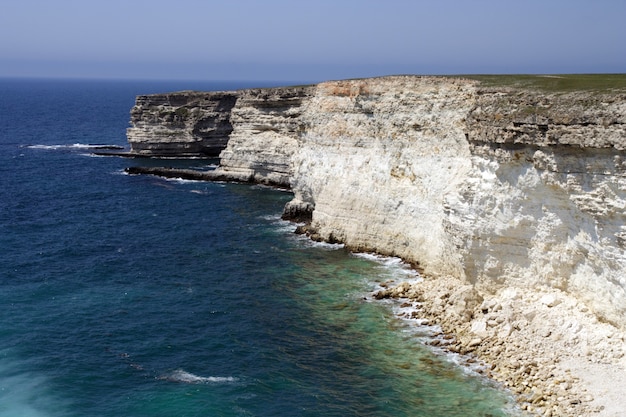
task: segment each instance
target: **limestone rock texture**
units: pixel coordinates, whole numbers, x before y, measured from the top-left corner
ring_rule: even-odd
[[[405,77],[386,78],[330,82],[318,85],[316,93],[309,102],[303,117],[305,129],[300,138],[300,145],[293,159],[294,171],[292,186],[297,204],[304,202],[314,207],[310,229],[322,240],[341,242],[358,251],[372,251],[387,255],[394,255],[419,264],[429,273],[458,275],[464,273],[460,253],[445,228],[444,197],[456,193],[471,166],[470,146],[465,137],[465,119],[475,102],[473,82],[439,78]]]
[[[251,181],[279,186],[289,187],[292,174],[291,159],[298,146],[298,138],[302,130],[302,115],[303,105],[311,95],[314,87],[294,87],[242,90],[238,94],[238,100],[231,113],[230,118],[233,129],[227,146],[220,155],[221,163],[216,171],[235,180],[244,181]]]
[[[304,228],[315,239],[344,243],[351,249],[401,257],[417,266],[429,277],[453,276],[470,285],[485,298],[506,288],[534,290],[541,288],[560,290],[584,302],[602,320],[626,330],[626,93],[622,91],[544,91],[487,84],[457,77],[396,76],[328,82],[310,86],[244,90],[218,93],[177,93],[138,97],[128,135],[134,154],[209,154],[221,148],[219,177],[291,187],[295,197],[285,208],[285,217],[310,221]]]
[[[624,211],[626,204],[626,94],[589,92],[552,93],[508,90],[492,91],[479,89],[478,99],[467,119],[467,140],[470,146],[471,167],[455,192],[444,197],[445,216],[443,222],[448,235],[454,237],[462,262],[465,278],[484,292],[507,286],[532,288],[551,287],[570,293],[593,309],[599,319],[626,328],[626,260],[625,245],[626,219]]]
[[[127,138],[131,148],[130,153],[139,156],[162,157],[217,157],[226,146],[229,136],[233,129],[230,120],[230,113],[237,100],[237,95],[233,92],[203,92],[183,91],[174,93],[137,96],[135,105],[131,110],[131,126],[127,131]]]
[[[220,156],[220,165],[213,172],[150,167],[137,171],[171,177],[267,184],[290,188],[295,196],[284,208],[283,217],[301,223],[296,230],[318,240],[344,243],[348,249],[401,257],[424,273],[417,282],[385,283],[373,298],[403,298],[399,318],[438,325],[441,331],[428,343],[435,349],[488,363],[481,371],[510,388],[523,409],[536,416],[612,416],[623,415],[626,353],[626,91],[601,89],[539,89],[453,77],[394,76],[327,82],[316,85],[210,93],[188,92],[139,96],[131,114],[132,127],[127,131],[132,154],[147,156]]]
[[[589,92],[557,93],[481,87],[479,83],[455,78],[394,77],[321,83],[303,115],[305,128],[293,159],[295,204],[313,205],[311,228],[320,239],[343,242],[350,248],[398,256],[419,265],[427,275],[461,277],[486,295],[511,286],[521,288],[553,287],[570,293],[590,306],[600,319],[626,327],[626,153],[626,94]]]

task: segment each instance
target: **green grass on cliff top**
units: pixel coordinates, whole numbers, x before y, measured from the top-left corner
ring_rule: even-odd
[[[466,75],[461,77],[480,81],[485,87],[510,87],[524,89],[534,89],[542,91],[551,92],[595,91],[602,92],[608,92],[617,90],[626,91],[626,74],[568,74],[558,75]]]

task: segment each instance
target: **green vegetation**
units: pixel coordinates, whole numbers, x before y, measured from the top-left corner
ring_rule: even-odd
[[[464,75],[460,77],[481,81],[484,86],[491,87],[510,87],[524,89],[533,89],[548,92],[565,92],[584,91],[607,92],[619,90],[626,93],[626,74],[566,74],[558,75],[554,75]]]
[[[175,114],[180,117],[187,117],[188,114],[190,110],[184,107],[180,107],[175,110]]]

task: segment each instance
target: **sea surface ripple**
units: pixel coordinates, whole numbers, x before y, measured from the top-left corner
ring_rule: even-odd
[[[286,192],[251,186],[169,180],[124,174],[124,168],[137,164],[159,162],[108,157],[90,158],[94,145],[124,146],[130,110],[136,94],[187,89],[221,89],[247,86],[241,84],[42,80],[0,80],[0,416],[132,416],[501,416],[513,414],[510,397],[489,382],[458,367],[419,344],[418,336],[395,318],[389,306],[368,299],[377,282],[407,271],[399,262],[383,262],[372,257],[355,256],[339,246],[317,245],[293,234],[294,226],[278,219],[284,205],[292,196]],[[216,161],[169,161],[180,165],[199,164],[214,165]]]

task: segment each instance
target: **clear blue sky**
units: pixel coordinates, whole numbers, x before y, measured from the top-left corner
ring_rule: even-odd
[[[313,1],[257,0],[2,0],[0,11],[0,76],[179,79],[210,80],[263,80],[312,81],[393,74],[552,73],[626,72],[626,0],[317,0]]]

